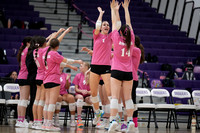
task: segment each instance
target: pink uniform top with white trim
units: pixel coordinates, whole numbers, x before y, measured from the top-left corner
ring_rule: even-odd
[[[140,63],[141,51],[139,48],[135,47],[133,48],[132,59],[132,71],[133,79],[134,81],[138,81],[138,78],[137,71]]]
[[[47,66],[45,67],[45,71],[44,82],[43,80],[44,84],[47,83],[55,83],[60,84],[60,74],[61,76],[60,69],[60,63],[63,61],[64,57],[60,55],[57,51],[49,51],[49,52],[47,56]],[[45,57],[46,53],[45,51],[44,56]],[[43,59],[45,60],[45,58]]]
[[[91,91],[90,90],[89,84],[87,85],[85,80],[85,76],[84,73],[80,73],[76,74],[76,75],[73,81],[73,84],[78,85],[78,89],[83,90]],[[81,93],[77,93],[76,91],[76,94],[80,94],[84,96],[84,97],[89,96],[88,94],[84,95]]]
[[[67,94],[67,92],[65,86],[67,81],[66,80],[68,74],[66,73],[62,73],[60,77],[60,94],[62,95]],[[71,85],[71,81],[69,77],[68,81]]]
[[[111,33],[106,35],[104,35],[100,33],[97,35],[94,34],[95,30],[93,32],[94,45],[93,50],[92,60],[91,64],[94,65],[110,65],[108,66],[112,65],[110,63],[110,59],[112,44],[111,35],[112,35]]]
[[[132,72],[132,60],[131,62],[132,54],[132,50],[134,46],[135,42],[135,36],[132,30],[131,33],[131,45],[130,50],[127,51],[127,47],[125,41],[124,43],[124,38],[120,36],[117,30],[114,30],[112,33],[112,38],[111,36],[114,46],[114,52],[113,52],[114,54],[111,67],[111,70],[117,70],[127,72]]]
[[[28,52],[28,48],[27,47],[22,51],[21,56],[20,69],[18,77],[18,79],[27,79],[28,73],[28,71],[26,65],[26,57]]]
[[[46,53],[46,52],[49,47],[50,46],[43,48],[39,48],[37,52],[37,58],[35,58],[36,54],[35,56],[36,51],[35,49],[33,53],[34,59],[36,64],[38,69],[37,68],[37,73],[36,80],[43,80],[44,79],[45,71],[45,66],[43,58],[44,53]]]

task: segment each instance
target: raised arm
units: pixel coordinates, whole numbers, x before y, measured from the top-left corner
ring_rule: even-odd
[[[49,36],[47,38],[49,37],[48,41],[46,45],[47,46],[49,46],[50,42],[53,38],[57,38],[57,36],[65,30],[64,28],[60,28],[58,31],[53,33]]]
[[[118,1],[112,0],[112,2],[110,4],[111,12],[112,26],[112,31],[117,30],[119,30],[120,26],[121,28],[121,23],[119,13],[119,9],[121,4],[118,3]]]
[[[105,11],[102,11],[101,7],[99,7],[97,8],[99,12],[99,16],[97,21],[96,24],[96,28],[94,34],[97,35],[100,33],[100,30],[102,22],[102,18]]]
[[[123,7],[125,12],[125,16],[126,24],[129,25],[130,29],[133,30],[132,27],[131,22],[130,15],[128,7],[129,7],[130,0],[124,0],[124,4],[122,1],[122,5]]]
[[[74,27],[70,27],[62,33],[58,38],[59,42],[61,42],[65,35],[70,32],[73,28]]]

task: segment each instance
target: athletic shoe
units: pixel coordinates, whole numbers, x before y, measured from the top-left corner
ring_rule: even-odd
[[[107,119],[103,119],[103,121],[99,121],[101,122],[97,123],[96,128],[100,129],[104,129],[105,128]]]
[[[104,115],[104,111],[102,110],[100,110],[99,113],[95,113],[95,118],[93,120],[93,125],[98,125],[96,124],[100,122],[100,118]]]
[[[137,127],[135,127],[135,133],[139,133],[139,128]]]
[[[106,119],[105,129],[108,130],[109,129],[109,125],[110,125],[109,119]]]
[[[122,132],[121,131],[121,123],[118,123],[118,125],[116,129],[116,131]]]
[[[41,128],[43,128],[40,130],[46,130],[47,125],[45,124],[47,123],[43,123]]]
[[[121,126],[121,131],[124,132],[126,131],[127,127],[127,125],[123,123]]]
[[[113,132],[115,131],[118,125],[118,124],[114,119],[110,124],[108,131],[108,133]]]
[[[42,130],[42,123],[40,122],[36,124],[38,125],[34,128],[37,130]]]
[[[22,123],[21,121],[18,127],[27,128],[29,127],[29,124],[25,119]]]
[[[133,121],[129,121],[127,127],[127,131],[125,132],[129,133],[133,133],[134,132],[135,133],[135,125]]]
[[[76,124],[75,120],[71,120],[70,124],[71,122],[70,126],[72,127],[75,127],[76,125]]]
[[[17,127],[21,127],[19,126],[23,123],[20,121],[16,121],[16,122],[15,126]]]
[[[82,120],[77,120],[77,128],[79,129],[83,129],[84,127],[84,123],[83,125]]]
[[[60,127],[56,127],[52,125],[54,124],[50,124],[49,126],[46,126],[45,130],[48,131],[55,131],[56,132],[61,130]]]
[[[56,119],[54,121],[54,126],[59,127],[60,126],[59,121],[60,120]]]
[[[29,122],[29,128],[34,129],[36,128],[37,124],[37,122]]]

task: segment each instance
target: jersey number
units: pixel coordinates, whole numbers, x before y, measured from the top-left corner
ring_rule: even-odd
[[[122,55],[120,56],[124,57],[125,54],[129,56],[128,57],[130,56],[130,50],[129,50],[125,52],[125,48],[121,49],[122,51]]]

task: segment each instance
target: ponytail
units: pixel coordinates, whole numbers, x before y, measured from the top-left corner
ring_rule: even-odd
[[[120,30],[121,30],[122,34],[125,39],[125,42],[127,46],[127,50],[129,50],[131,45],[131,34],[130,27],[127,25],[123,25]]]
[[[21,55],[24,49],[26,48],[28,42],[29,44],[32,38],[28,36],[24,38],[22,45],[19,50],[17,56],[17,60],[20,64],[21,60]]]
[[[145,60],[144,48],[140,41],[140,40],[139,36],[135,35],[135,46],[141,50],[141,54],[140,63],[141,65]]]
[[[45,66],[47,66],[47,56],[49,52],[51,49],[51,47],[49,47],[45,55]]]
[[[52,48],[53,49],[59,46],[59,44],[60,44],[58,39],[57,38],[53,38],[50,42],[50,46],[47,51],[45,55],[45,63],[44,61],[46,67],[47,65],[47,56],[49,52],[51,49]]]

